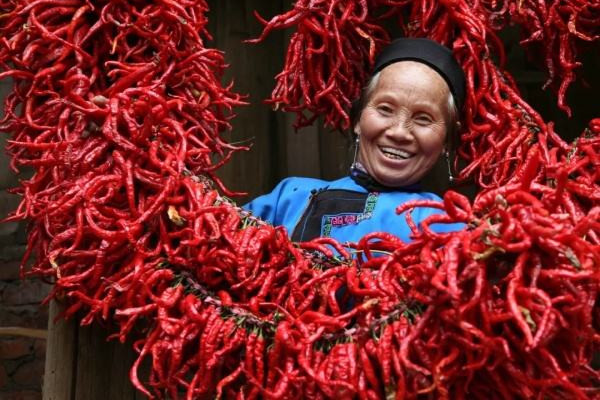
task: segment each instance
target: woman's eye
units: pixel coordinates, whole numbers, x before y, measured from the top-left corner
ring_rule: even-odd
[[[433,121],[431,117],[427,115],[422,114],[415,116],[415,120],[418,124],[425,125],[432,123]]]
[[[391,107],[386,105],[379,105],[378,107],[377,105],[377,109],[380,113],[385,114],[391,114],[393,111]]]

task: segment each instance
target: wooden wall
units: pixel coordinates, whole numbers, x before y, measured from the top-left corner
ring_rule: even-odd
[[[239,153],[220,171],[220,175],[231,189],[247,192],[248,196],[237,199],[240,203],[269,191],[285,176],[306,176],[332,179],[343,176],[351,162],[351,153],[349,140],[339,132],[330,132],[319,123],[296,132],[292,127],[295,115],[273,111],[270,105],[264,104],[264,100],[268,98],[275,84],[274,76],[282,69],[286,36],[290,32],[274,31],[260,44],[243,44],[243,40],[259,37],[262,27],[253,14],[254,9],[267,19],[290,7],[291,0],[212,0],[213,7],[208,26],[214,37],[214,41],[211,45],[224,51],[226,60],[230,65],[225,77],[225,83],[233,79],[236,92],[248,95],[246,100],[251,104],[239,108],[232,122],[233,129],[227,136],[231,142],[252,141],[252,147],[249,152]]]

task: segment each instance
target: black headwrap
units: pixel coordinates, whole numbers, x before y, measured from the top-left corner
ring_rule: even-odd
[[[434,69],[447,83],[454,98],[457,104],[458,109],[461,110],[465,99],[465,79],[464,72],[454,58],[450,49],[432,40],[425,38],[401,38],[395,40],[382,50],[376,59],[374,68],[373,75],[392,63],[409,60],[423,63]]]

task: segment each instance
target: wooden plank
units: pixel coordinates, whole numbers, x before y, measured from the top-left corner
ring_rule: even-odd
[[[262,103],[268,97],[275,84],[274,76],[281,71],[285,53],[285,46],[289,38],[289,32],[273,31],[262,43],[254,45],[242,43],[243,39],[259,37],[262,27],[251,13],[256,10],[267,19],[290,8],[290,0],[264,2],[260,0],[221,0],[211,2],[211,12],[209,18],[209,28],[216,39],[209,45],[225,51],[226,60],[230,65],[226,73],[224,82],[234,79],[236,91],[247,94],[249,105],[239,108],[232,122],[233,130],[225,136],[232,142],[252,140],[253,144],[251,151],[237,154],[229,163],[222,167],[218,173],[229,188],[248,192],[249,196],[239,199],[240,203],[269,191],[282,179],[288,176],[304,176],[334,179],[347,173],[351,158],[348,138],[337,132],[329,132],[319,120],[313,125],[296,132],[292,126],[295,119],[295,114],[271,111],[271,107]]]
[[[273,78],[281,69],[283,61],[283,32],[279,31],[272,32],[261,44],[244,44],[243,40],[255,38],[261,34],[262,26],[253,15],[253,10],[257,10],[263,17],[269,18],[281,12],[282,6],[280,1],[248,0],[220,0],[210,2],[209,29],[216,39],[208,45],[224,51],[226,61],[230,66],[225,73],[224,84],[234,80],[234,90],[247,95],[246,101],[251,104],[236,109],[237,115],[232,121],[233,130],[224,136],[231,142],[242,142],[251,140],[253,144],[251,151],[235,155],[233,159],[219,170],[218,174],[230,189],[249,192],[248,199],[271,190],[276,183],[287,174],[285,151],[285,136],[282,113],[273,111],[271,106],[262,103],[269,95],[275,83]]]
[[[48,331],[43,389],[43,400],[72,400],[74,392],[77,344],[77,326],[73,320],[67,321],[61,320],[55,323],[53,322],[55,318],[63,309],[62,305],[58,304],[55,300],[50,303]]]
[[[319,132],[320,160],[319,158],[321,176],[323,179],[330,180],[337,179],[348,174],[353,158],[354,153],[353,142],[350,132],[346,132],[342,133],[338,131],[333,131],[320,123]]]
[[[287,168],[289,176],[298,176],[319,178],[321,175],[321,170],[320,157],[321,151],[319,139],[319,129],[317,125],[306,127],[296,132],[292,125],[295,120],[295,115],[287,112],[285,120],[286,122],[285,128],[286,142]]]
[[[46,339],[48,335],[47,330],[19,327],[13,326],[15,327],[0,327],[0,336],[20,336],[30,338]]]
[[[122,344],[116,340],[106,341],[109,331],[106,327],[95,324],[93,326],[79,327],[78,334],[77,370],[76,380],[75,400],[131,399],[135,399],[136,391],[129,379],[129,372],[135,356],[131,343]]]

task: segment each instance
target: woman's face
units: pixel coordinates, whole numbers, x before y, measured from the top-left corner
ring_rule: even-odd
[[[383,185],[394,187],[410,185],[420,180],[434,165],[443,150],[450,117],[448,107],[449,88],[443,78],[431,68],[422,63],[411,61],[402,61],[391,64],[382,70],[376,85],[363,110],[355,130],[360,135],[359,160],[373,178]]]

